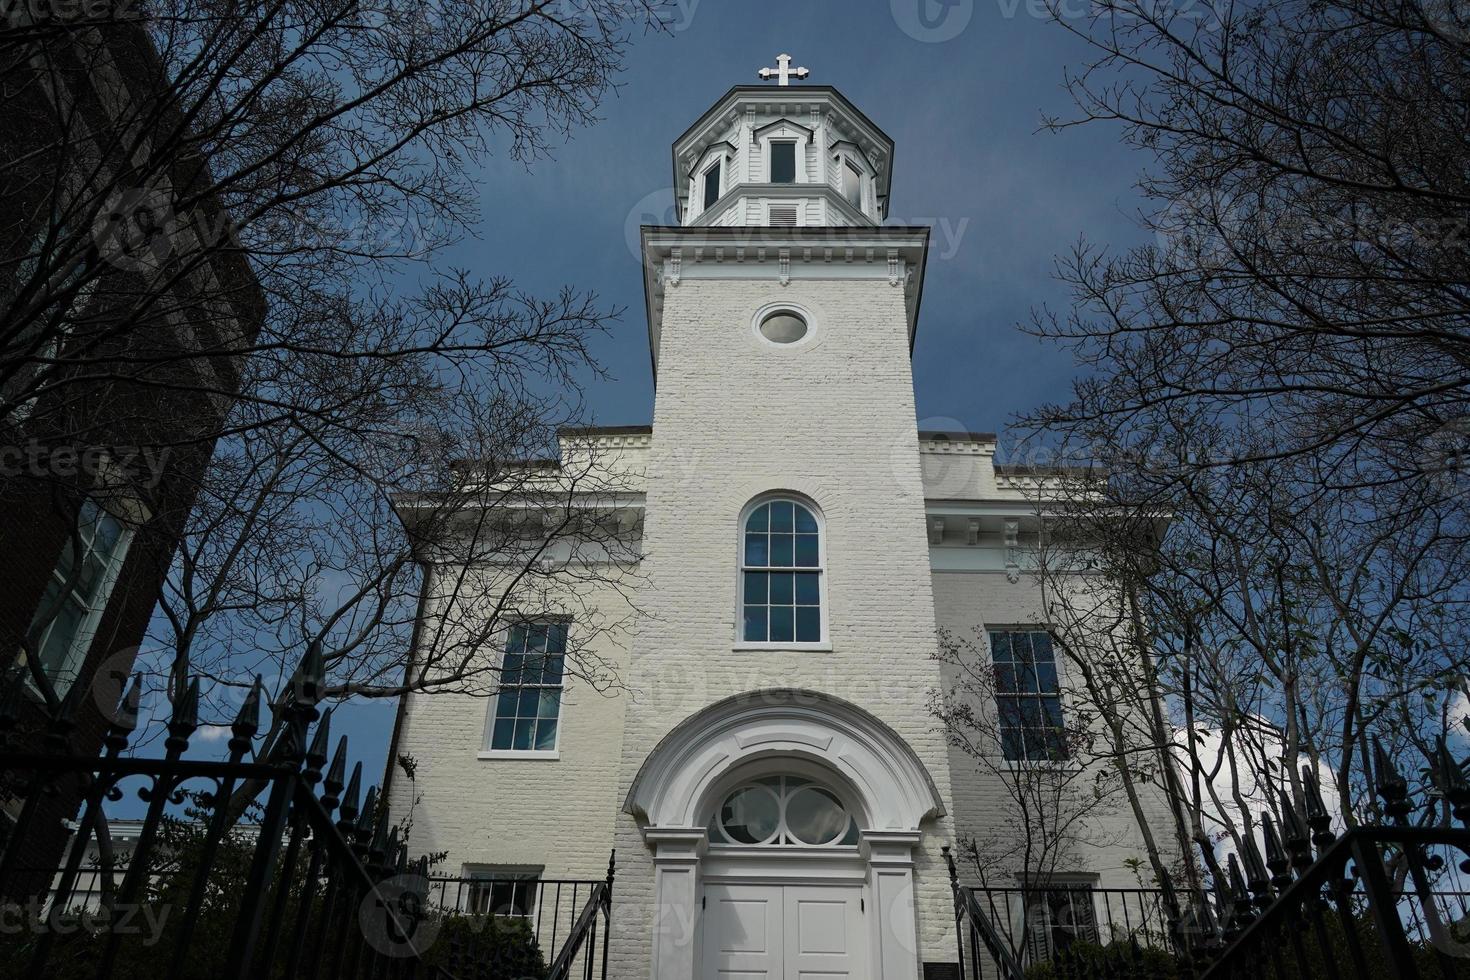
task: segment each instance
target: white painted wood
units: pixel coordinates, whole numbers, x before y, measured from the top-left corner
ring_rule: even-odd
[[[868,975],[868,955],[863,926],[863,906],[860,889],[848,887],[785,886],[784,890],[785,926],[785,967],[787,980],[864,980]]]
[[[705,893],[703,946],[705,951],[703,976],[709,980],[785,980],[786,943],[783,933],[785,919],[783,887],[777,886],[745,885],[709,885]]]
[[[709,884],[705,889],[703,980],[866,980],[869,976],[869,957],[865,934],[862,888],[855,886]]]

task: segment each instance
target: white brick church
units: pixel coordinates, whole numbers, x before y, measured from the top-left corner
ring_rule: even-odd
[[[447,853],[446,874],[502,880],[598,878],[617,849],[609,975],[620,980],[714,978],[916,980],[956,962],[954,907],[940,846],[987,828],[996,791],[963,753],[949,747],[928,705],[945,681],[935,657],[937,629],[982,630],[1040,664],[1002,751],[1027,758],[1064,702],[1066,679],[1044,637],[1038,587],[1024,572],[1035,529],[1034,478],[995,464],[993,436],[917,431],[910,357],[917,335],[930,230],[886,225],[895,148],[889,137],[833,87],[787,83],[806,74],[782,57],[776,85],[733,87],[673,143],[679,226],[642,228],[648,336],[657,382],[653,426],[565,432],[563,459],[593,453],[623,481],[617,492],[599,491],[594,505],[617,515],[642,557],[624,581],[582,587],[575,602],[519,609],[524,623],[506,629],[499,696],[423,696],[403,704],[394,748],[418,761],[416,783],[395,779],[389,797],[396,818],[415,794],[413,850]],[[562,673],[560,654],[598,604],[611,620],[637,607],[627,629],[599,632],[589,651],[617,668],[620,688],[605,695]],[[1075,878],[1119,886],[1136,884],[1118,847],[1093,852]],[[524,915],[536,900],[533,887],[507,899]]]

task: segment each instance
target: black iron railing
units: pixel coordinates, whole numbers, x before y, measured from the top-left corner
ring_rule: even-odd
[[[182,759],[198,726],[199,682],[192,681],[173,705],[162,759],[124,756],[138,721],[139,684],[133,681],[110,721],[102,756],[79,756],[68,751],[76,687],[40,733],[16,731],[24,677],[12,672],[0,689],[0,793],[14,817],[0,852],[0,910],[11,927],[0,931],[0,975],[34,978],[131,977],[166,980],[188,977],[299,978],[437,977],[445,980],[502,976],[510,929],[480,927],[491,915],[460,929],[447,928],[458,912],[433,905],[427,858],[412,861],[374,787],[363,793],[361,763],[347,773],[347,739],[341,737],[329,759],[331,713],[317,711],[323,671],[320,649],[312,646],[280,700],[281,746],[266,763],[244,761],[257,737],[264,695],[258,679],[232,725],[226,760],[209,762]],[[559,948],[547,950],[556,980],[569,979],[574,963],[590,979],[599,937],[605,965],[612,869],[605,880],[585,885],[565,911],[567,926]],[[147,804],[127,853],[115,853],[106,808],[130,792]],[[78,815],[62,868],[47,863],[56,823],[70,812]],[[545,968],[530,939],[515,935],[516,976],[541,974]]]
[[[1435,787],[1416,805],[1389,757],[1375,745],[1375,784],[1387,822],[1335,834],[1313,770],[1302,769],[1303,806],[1283,794],[1260,819],[1262,845],[1245,836],[1239,854],[1227,853],[1221,876],[1200,890],[1176,889],[1166,874],[1159,889],[975,888],[962,885],[948,847],[946,851],[954,894],[961,976],[1016,980],[1041,963],[1048,978],[1145,977],[1215,980],[1402,980],[1470,978],[1470,812],[1470,780],[1441,743],[1429,767]],[[1447,808],[1459,826],[1433,825]]]
[[[606,976],[607,919],[611,908],[611,891],[615,870],[615,855],[604,879],[561,879],[506,873],[471,876],[432,876],[425,897],[430,911],[447,915],[492,915],[524,921],[551,964],[549,977]],[[600,952],[598,946],[599,928],[603,940]],[[584,914],[589,908],[597,913],[589,917]]]

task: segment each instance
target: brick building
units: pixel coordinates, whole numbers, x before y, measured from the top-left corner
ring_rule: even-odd
[[[929,239],[928,228],[887,226],[893,142],[834,88],[785,85],[735,87],[673,144],[679,226],[642,229],[649,340],[658,385],[651,427],[564,432],[564,459],[595,453],[619,492],[589,495],[585,505],[620,519],[644,555],[637,573],[570,602],[526,609],[505,636],[500,695],[486,700],[438,694],[405,700],[394,745],[417,760],[416,781],[395,780],[388,797],[396,815],[414,808],[414,849],[447,852],[450,872],[468,876],[596,877],[617,848],[610,975],[620,978],[762,977],[911,978],[943,975],[955,962],[955,917],[941,846],[995,824],[997,792],[946,739],[928,710],[931,693],[946,686],[935,652],[937,628],[980,628],[998,659],[1028,665],[1032,682],[1007,693],[1015,721],[999,747],[1009,758],[1041,760],[1068,681],[1048,642],[1038,588],[1022,574],[1037,533],[1036,479],[994,465],[994,436],[917,431],[911,367]],[[563,655],[587,608],[625,607],[637,607],[626,632],[599,634],[595,654],[617,665],[625,687],[609,696],[565,676]],[[1125,841],[1070,869],[1078,882],[1133,884],[1125,862],[1139,850]],[[521,914],[533,914],[535,889],[506,892]]]
[[[8,557],[0,597],[0,637],[23,676],[9,696],[22,742],[61,713],[76,751],[94,753],[154,608],[241,368],[235,352],[259,330],[264,301],[244,255],[234,248],[204,161],[176,152],[178,116],[169,110],[166,76],[143,29],[121,21],[98,31],[37,31],[31,71],[11,63],[4,75],[3,217],[0,226],[0,515],[0,547]],[[74,799],[63,792],[42,824],[56,830],[58,855]],[[45,865],[51,849],[38,845],[35,860]]]

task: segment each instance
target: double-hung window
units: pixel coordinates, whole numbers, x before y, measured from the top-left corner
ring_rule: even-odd
[[[823,640],[822,593],[823,557],[820,526],[814,513],[803,504],[789,499],[775,499],[757,505],[746,517],[743,530],[742,557],[742,641],[758,643],[818,643]]]
[[[76,679],[114,587],[131,540],[132,530],[89,498],[80,507],[76,526],[65,542],[28,631],[29,648],[38,659],[43,673],[52,683],[58,696],[62,696]]]
[[[1009,761],[1042,761],[1064,759],[1067,753],[1064,731],[1056,661],[1050,636],[1046,631],[1015,630],[990,630],[989,639],[995,674],[995,687],[1001,747],[1004,758]]]
[[[487,748],[493,752],[555,752],[557,745],[568,624],[562,622],[534,622],[514,625],[509,629],[500,678],[500,688],[495,700]]]

